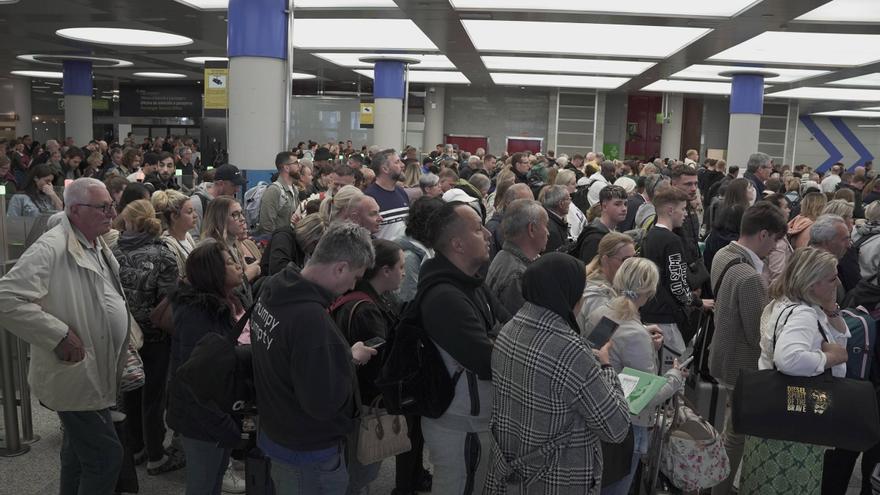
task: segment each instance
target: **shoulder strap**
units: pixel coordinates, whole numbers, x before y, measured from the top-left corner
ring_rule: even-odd
[[[341,307],[349,302],[354,301],[363,301],[367,300],[372,301],[372,299],[366,292],[362,291],[353,291],[336,299],[331,305],[328,310],[331,314]]]
[[[717,298],[719,290],[725,275],[733,266],[740,264],[746,264],[748,263],[745,259],[741,258],[735,258],[729,262],[722,270],[719,277],[714,286],[712,295]]]
[[[860,239],[853,244],[853,248],[857,250],[864,244],[869,240],[875,238],[879,234],[875,233],[874,234],[862,236]]]
[[[242,316],[236,323],[233,330],[229,336],[231,341],[233,345],[237,345],[238,338],[239,338],[249,320],[253,310],[256,305],[260,300],[256,297],[255,300]]]
[[[773,348],[775,353],[776,341],[778,334],[779,321],[784,313],[787,309],[791,308],[791,310],[786,317],[782,324],[784,327],[787,322],[794,311],[794,308],[800,304],[794,303],[783,308],[778,317],[776,323],[774,327],[773,338]],[[817,319],[817,327],[823,338],[826,342],[830,342],[825,332],[822,328]],[[775,368],[775,362],[774,364],[774,370]]]

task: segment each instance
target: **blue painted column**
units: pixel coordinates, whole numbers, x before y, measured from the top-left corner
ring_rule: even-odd
[[[230,0],[228,10],[228,54],[229,58],[228,101],[228,142],[229,162],[248,172],[249,187],[258,180],[268,180],[268,176],[275,171],[274,160],[277,153],[284,150],[287,132],[285,114],[287,110],[287,85],[290,74],[288,68],[288,34],[289,20],[286,0]]]
[[[727,159],[728,166],[735,165],[740,167],[740,175],[745,172],[749,156],[758,151],[758,147],[761,116],[763,112],[764,74],[760,73],[734,73],[732,77],[732,84],[730,100],[730,114]]]
[[[374,122],[374,143],[384,149],[387,148],[402,149],[402,125],[403,105],[405,94],[405,78],[406,62],[395,60],[379,60],[375,62],[374,79],[374,99],[375,103]]]
[[[63,82],[65,125],[66,136],[73,137],[76,146],[84,146],[94,138],[92,107],[93,84],[92,77],[92,62],[80,60],[63,61]]]

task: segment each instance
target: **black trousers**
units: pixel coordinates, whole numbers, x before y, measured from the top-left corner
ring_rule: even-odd
[[[825,451],[821,495],[843,495],[847,492],[848,484],[858,457],[860,453],[841,449],[833,449]],[[875,465],[880,461],[880,444],[876,444],[868,450],[862,453],[861,468],[862,481],[860,495],[872,495],[871,482],[871,475]]]
[[[396,456],[396,470],[395,474],[396,488],[401,491],[414,491],[418,488],[421,479],[425,470],[423,462],[424,443],[424,439],[422,434],[420,417],[416,416],[406,416],[407,426],[412,448],[410,451]]]
[[[127,415],[127,425],[132,451],[136,453],[145,448],[150,461],[160,461],[165,454],[163,442],[166,434],[164,415],[166,404],[166,390],[167,378],[170,361],[170,341],[165,339],[158,342],[144,342],[143,347],[138,351],[144,364],[145,384],[142,388],[124,394],[125,411]]]

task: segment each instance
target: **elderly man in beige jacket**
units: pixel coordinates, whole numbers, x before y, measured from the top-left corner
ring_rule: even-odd
[[[112,253],[100,236],[110,230],[110,223],[116,215],[114,202],[102,182],[81,177],[64,190],[65,212],[59,224],[40,237],[22,256],[11,271],[0,280],[0,327],[32,344],[29,380],[34,395],[46,406],[56,411],[65,430],[61,451],[61,494],[113,494],[124,451],[112,424],[109,408],[115,404],[129,333],[129,316],[118,273],[118,265]]]

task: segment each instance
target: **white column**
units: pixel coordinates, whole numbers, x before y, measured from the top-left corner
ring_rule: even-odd
[[[422,152],[429,153],[434,150],[435,146],[444,142],[445,128],[445,86],[429,86],[426,93],[424,112],[425,117],[425,121]]]
[[[66,136],[72,136],[77,146],[84,146],[94,138],[92,111],[92,97],[90,96],[71,94],[64,95],[65,131]]]
[[[678,93],[669,93],[664,96],[667,100],[667,118],[662,125],[660,156],[665,157],[679,159],[683,157],[681,146],[683,119],[683,95]]]
[[[739,113],[731,113],[730,118],[727,157],[727,161],[728,165],[736,165],[740,167],[741,174],[745,171],[749,156],[757,151],[759,138],[761,115],[757,114]]]
[[[31,92],[31,80],[28,78],[15,77],[12,82],[13,84],[13,100],[14,108],[17,118],[15,125],[15,132],[16,136],[33,135]]]
[[[286,60],[261,57],[232,57],[229,62],[229,117],[228,121],[229,151],[229,162],[243,170],[263,170],[273,168],[276,154],[283,150],[282,135],[279,129],[283,128],[285,107],[282,100],[286,90],[287,67]]]
[[[374,127],[374,140],[376,145],[383,149],[392,148],[397,150],[401,150],[403,100],[395,98],[375,98]]]

